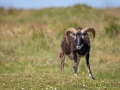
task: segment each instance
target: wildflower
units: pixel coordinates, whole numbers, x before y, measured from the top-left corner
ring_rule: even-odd
[[[84,85],[83,85],[84,87],[86,86]]]
[[[85,73],[86,72],[82,72],[83,76]]]

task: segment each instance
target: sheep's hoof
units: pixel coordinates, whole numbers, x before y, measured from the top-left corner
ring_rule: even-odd
[[[93,77],[89,77],[93,80],[95,80],[95,78]]]
[[[95,78],[93,77],[90,79],[95,80]]]
[[[89,74],[89,76],[92,80],[96,80],[95,79],[92,75],[93,74]]]
[[[74,76],[78,76],[78,74],[74,74]]]

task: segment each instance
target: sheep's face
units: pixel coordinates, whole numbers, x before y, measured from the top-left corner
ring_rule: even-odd
[[[76,40],[75,38],[76,45],[76,49],[81,49],[83,46],[84,40],[83,39],[84,37],[82,33],[78,32],[77,34],[76,32]]]
[[[84,42],[83,38],[84,39],[87,34],[88,33],[83,34],[80,32],[75,33],[77,34],[70,33],[70,36],[74,38],[76,45],[75,44],[75,49],[80,50],[83,46]]]

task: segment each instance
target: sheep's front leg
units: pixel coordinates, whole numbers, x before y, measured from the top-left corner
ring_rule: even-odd
[[[74,75],[77,76],[78,74],[78,67],[80,59],[79,56],[78,58],[76,54],[75,53],[73,57],[74,59]]]
[[[95,79],[94,78],[92,75],[92,73],[90,67],[89,60],[89,56],[90,56],[88,52],[86,56],[85,55],[86,60],[86,64],[88,69],[89,76],[91,79]]]

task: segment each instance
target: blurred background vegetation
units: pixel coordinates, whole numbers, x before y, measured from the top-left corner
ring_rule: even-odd
[[[79,5],[79,4],[71,7],[61,8],[46,8],[38,10],[31,10],[33,9],[28,10],[16,9],[12,8],[10,9],[6,9],[0,8],[0,88],[13,90],[14,89],[22,89],[23,87],[27,89],[35,90],[40,88],[45,89],[51,86],[60,90],[67,90],[71,88],[71,90],[75,89],[78,90],[81,88],[84,89],[89,89],[91,90],[101,88],[105,90],[107,88],[110,90],[114,90],[114,88],[117,90],[120,86],[120,76],[119,78],[120,72],[120,46],[119,48],[120,42],[120,8],[115,8],[97,9],[84,5]],[[85,64],[84,57],[81,61],[79,67],[79,77],[72,78],[75,83],[70,86],[67,85],[73,74],[73,61],[71,61],[67,58],[65,65],[65,74],[61,76],[60,69],[60,63],[59,54],[61,49],[60,44],[63,36],[67,28],[72,27],[76,27],[80,26],[84,28],[89,26],[94,28],[96,31],[96,36],[95,40],[91,44],[91,55],[90,60],[91,64],[91,68],[94,76],[97,80],[92,82],[88,79],[86,79],[88,75]],[[86,85],[92,85],[89,87],[81,86],[82,82]],[[80,85],[75,86],[77,82]],[[115,86],[113,88],[109,86],[111,85]],[[96,85],[93,84],[96,83]]]

